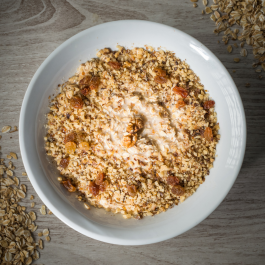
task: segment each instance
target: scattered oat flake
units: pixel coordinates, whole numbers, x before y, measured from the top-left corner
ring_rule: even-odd
[[[231,53],[233,49],[231,45],[229,45],[227,46],[227,50],[230,54]]]
[[[16,153],[12,152],[10,152],[10,156],[15,159],[18,159]]]
[[[11,127],[12,126],[4,126],[1,131],[2,133],[6,133],[10,131]]]
[[[30,200],[33,200],[34,198],[34,196],[32,194],[30,197]]]
[[[52,215],[52,212],[49,210],[48,214],[51,215]]]
[[[189,0],[192,2],[198,2],[198,0]]]
[[[207,6],[208,2],[208,0],[204,0],[202,1],[204,6]]]
[[[41,239],[39,239],[38,244],[39,244],[39,248],[42,249],[43,249],[43,240]]]
[[[211,8],[210,7],[206,7],[205,9],[205,13],[208,14],[212,13],[213,12]]]
[[[42,231],[41,233],[40,231],[38,234],[39,237],[42,237],[43,235]]]
[[[238,63],[240,60],[239,58],[234,58],[234,62]]]
[[[33,211],[29,212],[29,215],[32,221],[35,221],[36,220],[36,216],[35,212],[31,212]]]
[[[194,9],[195,8],[198,6],[195,2],[193,5]]]
[[[247,50],[245,49],[241,49],[240,54],[241,56],[246,57],[247,55]]]
[[[7,171],[6,169],[6,174],[9,176],[13,176],[13,171],[12,171],[8,169]]]
[[[205,13],[203,9],[202,11],[202,15],[206,14]]]
[[[13,130],[8,133],[12,133],[18,131],[18,130],[17,126],[14,126],[14,130]]]
[[[260,73],[261,73],[262,70],[260,69],[256,69],[255,72]]]
[[[35,202],[32,202],[31,205],[32,209],[35,205]]]
[[[46,241],[50,242],[49,241],[51,240],[49,236],[46,236],[45,240],[46,238]]]
[[[6,155],[7,159],[12,159],[11,155],[7,155],[7,157]]]
[[[260,74],[259,79],[263,79],[263,76],[261,75]]]
[[[239,48],[238,47],[237,43],[235,43],[233,44],[235,48]]]
[[[48,229],[44,229],[43,231],[43,235],[46,236],[50,235],[49,234],[49,230]]]
[[[27,176],[27,173],[26,172],[22,172],[22,176]]]
[[[40,211],[42,215],[46,215],[46,206],[44,205],[42,205],[40,209]]]

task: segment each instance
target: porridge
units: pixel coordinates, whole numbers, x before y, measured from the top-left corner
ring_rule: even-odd
[[[140,219],[144,216],[151,216],[163,212],[191,196],[204,181],[215,160],[216,146],[219,139],[217,118],[214,108],[215,102],[210,99],[199,79],[186,62],[177,58],[174,53],[160,49],[155,50],[151,47],[128,49],[117,45],[118,50],[112,52],[108,47],[97,52],[98,57],[80,65],[75,75],[60,86],[60,93],[51,100],[50,111],[47,115],[47,136],[45,137],[47,154],[54,158],[61,175],[58,179],[69,192],[79,192],[78,199],[87,202],[91,205],[116,213],[121,213],[123,217]],[[84,204],[89,210],[89,204]]]

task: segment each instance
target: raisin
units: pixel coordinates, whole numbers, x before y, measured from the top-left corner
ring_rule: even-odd
[[[70,159],[71,158],[65,158],[61,159],[59,166],[60,164],[60,167],[65,168],[68,166]]]
[[[166,71],[160,68],[155,68],[154,71],[157,75],[157,76],[166,77]]]
[[[171,175],[167,177],[167,183],[172,186],[176,186],[175,185],[179,184],[179,179],[176,177],[172,175]]]
[[[68,119],[70,118],[70,114],[68,112],[66,115],[67,120]]]
[[[213,139],[212,129],[209,127],[207,127],[204,132],[204,137],[206,140],[207,141],[212,141]]]
[[[100,83],[100,78],[98,77],[93,77],[90,82],[90,86],[89,86],[91,90],[93,90],[97,89]]]
[[[73,142],[67,142],[65,145],[65,149],[66,153],[70,154],[74,154],[74,153],[76,149],[76,144]]]
[[[188,96],[188,92],[184,88],[175,86],[173,89],[173,92],[179,95],[183,98],[186,98]]]
[[[71,142],[75,142],[76,138],[76,133],[74,132],[70,132],[70,133],[66,135],[64,139],[64,143]]]
[[[82,101],[81,97],[77,96],[72,97],[69,101],[70,101],[70,106],[77,109],[82,109],[83,105],[83,99]]]
[[[176,105],[175,104],[176,108],[181,108],[185,107],[186,103],[182,100],[184,99],[179,99]]]
[[[79,149],[84,151],[88,151],[89,149],[89,143],[87,142],[81,142],[79,145]]]
[[[210,109],[210,108],[214,107],[215,103],[215,101],[211,100],[207,101],[205,101],[203,106],[205,110],[206,109]]]
[[[81,80],[80,80],[79,84],[80,86],[89,85],[90,81],[91,81],[91,77],[87,75],[88,76],[86,76]]]
[[[110,61],[109,63],[108,61],[108,65],[112,67],[112,68],[116,70],[120,69],[121,65],[119,62],[114,61]]]
[[[66,189],[70,192],[75,192],[76,191],[76,187],[72,184],[70,179],[65,180],[67,181],[63,181],[61,182]]]
[[[105,174],[103,173],[99,173],[95,181],[95,182],[97,185],[101,185],[103,182]]]
[[[99,186],[94,183],[95,182],[90,182],[89,187],[90,194],[91,192],[93,196],[97,196],[99,193]]]
[[[107,180],[104,180],[99,186],[99,190],[101,191],[105,191],[109,184]]]
[[[80,92],[83,96],[87,96],[88,95],[90,90],[89,87],[86,87],[82,89],[81,88]]]
[[[155,75],[154,81],[157,83],[162,84],[167,83],[167,78],[162,76],[157,75],[156,77]]]
[[[184,195],[185,191],[183,187],[179,185],[176,185],[172,187],[171,192],[176,195],[179,196],[180,196]]]
[[[133,197],[136,196],[137,192],[137,189],[135,185],[129,185],[131,186],[127,186],[128,191],[129,195]]]

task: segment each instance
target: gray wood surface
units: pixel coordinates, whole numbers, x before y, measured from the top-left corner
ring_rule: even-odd
[[[41,253],[41,259],[34,264],[91,264],[95,265],[104,264],[124,264],[128,265],[141,264],[190,264],[265,264],[265,164],[265,125],[265,72],[263,81],[258,79],[259,75],[252,68],[252,52],[248,46],[249,55],[237,64],[233,62],[233,57],[240,57],[238,48],[233,51],[232,55],[227,53],[226,48],[222,43],[217,43],[222,38],[213,34],[214,25],[207,15],[201,15],[202,5],[200,0],[197,8],[193,8],[190,0],[83,0],[0,0],[0,128],[5,125],[18,125],[21,105],[27,87],[34,73],[47,56],[57,47],[70,37],[83,30],[95,25],[110,21],[125,19],[140,19],[158,22],[177,28],[196,38],[208,47],[221,61],[232,75],[242,98],[247,119],[247,126],[248,132],[246,153],[243,165],[235,184],[221,205],[205,220],[194,228],[182,235],[160,243],[144,246],[119,246],[102,243],[84,236],[68,227],[53,215],[39,216],[37,223],[40,229],[49,227],[51,232],[51,242],[45,244],[45,248]],[[20,154],[18,133],[3,134],[0,141],[2,157],[11,151]],[[29,195],[34,194],[37,209],[41,206],[41,202],[27,178],[20,175],[24,171],[22,160],[19,154],[19,159],[15,161],[16,173],[28,188],[28,196],[24,201],[26,206],[30,206]],[[244,83],[250,83],[252,87],[246,88]]]

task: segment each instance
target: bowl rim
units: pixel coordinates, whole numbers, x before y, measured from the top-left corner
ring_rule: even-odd
[[[160,242],[172,238],[185,232],[196,226],[210,215],[222,202],[232,188],[242,166],[246,148],[247,129],[246,124],[246,119],[243,104],[238,90],[231,76],[225,67],[217,57],[204,45],[196,39],[188,34],[176,28],[159,23],[142,20],[119,20],[101,24],[91,27],[76,34],[61,44],[44,60],[35,73],[28,86],[22,103],[19,121],[19,144],[23,163],[29,178],[34,189],[40,198],[51,211],[63,222],[75,230],[94,239],[109,243],[121,245],[142,245]],[[172,232],[173,235],[161,237],[157,239],[144,239],[132,241],[131,239],[119,239],[108,236],[103,236],[83,228],[76,223],[72,222],[63,212],[58,210],[49,199],[39,186],[32,176],[34,176],[27,153],[27,149],[23,140],[25,136],[24,130],[25,126],[24,126],[26,118],[25,114],[30,95],[34,89],[34,85],[38,77],[46,66],[47,66],[54,56],[62,49],[83,35],[102,28],[116,25],[121,23],[135,23],[135,27],[139,27],[141,23],[149,24],[153,26],[157,25],[166,29],[172,29],[181,34],[189,38],[193,41],[198,44],[209,53],[212,58],[218,63],[218,66],[222,68],[230,82],[234,85],[234,91],[238,98],[239,107],[241,111],[243,119],[242,120],[242,152],[241,152],[237,168],[235,171],[234,179],[228,189],[219,198],[218,203],[217,203],[206,211],[202,218],[198,218],[196,222],[186,228],[180,233],[176,233]]]

